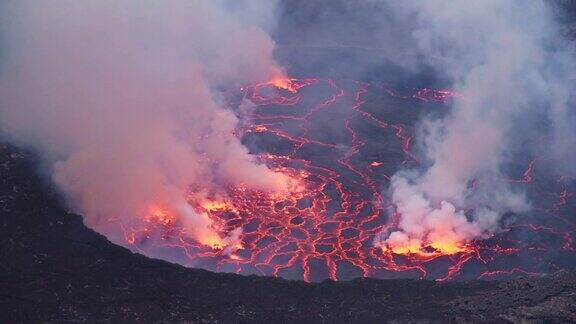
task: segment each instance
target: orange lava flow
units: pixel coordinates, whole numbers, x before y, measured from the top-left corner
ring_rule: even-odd
[[[283,78],[274,78],[269,82],[273,85],[278,88],[286,90],[290,92],[295,93],[297,92],[297,89],[293,84],[291,79]]]
[[[164,225],[165,226],[169,226],[175,223],[176,219],[176,218],[174,214],[169,212],[167,209],[157,205],[151,205],[149,208],[148,221],[153,222],[158,222]]]
[[[437,241],[433,241],[426,244],[403,245],[389,246],[382,246],[383,251],[401,255],[414,255],[424,257],[428,257],[442,255],[452,255],[460,253],[469,253],[474,251],[473,248],[467,246],[465,242],[449,241],[450,240],[444,241],[439,240]]]
[[[504,228],[501,233],[482,241],[460,242],[445,238],[403,246],[374,246],[375,238],[383,231],[397,230],[399,220],[384,192],[393,174],[401,167],[419,166],[419,158],[412,148],[414,129],[407,121],[414,122],[424,110],[445,108],[455,94],[447,90],[419,89],[392,90],[386,86],[348,80],[316,79],[298,79],[279,76],[264,82],[242,88],[240,93],[235,92],[230,95],[231,106],[243,122],[236,134],[260,161],[292,183],[291,190],[273,193],[238,187],[222,188],[226,195],[216,198],[189,198],[190,206],[199,214],[209,219],[216,235],[199,241],[193,240],[185,227],[169,212],[157,206],[152,207],[143,228],[125,226],[124,231],[127,244],[137,251],[187,265],[216,271],[277,276],[308,281],[339,280],[361,277],[390,278],[428,278],[437,280],[491,278],[501,275],[534,274],[563,268],[558,262],[547,259],[547,248],[537,241],[528,244],[520,238],[538,234],[553,238],[563,253],[574,253],[573,239],[576,226],[563,215],[576,196],[570,179],[559,180],[541,212],[547,214],[549,224],[540,225],[517,223]],[[539,163],[527,161],[525,171],[509,180],[511,185],[526,188],[534,184]],[[523,253],[534,257],[529,269],[511,257]]]

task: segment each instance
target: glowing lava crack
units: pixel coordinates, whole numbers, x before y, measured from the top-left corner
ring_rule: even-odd
[[[563,268],[563,263],[548,252],[552,249],[572,254],[575,223],[567,217],[564,208],[572,202],[574,194],[573,178],[560,179],[537,210],[550,216],[545,224],[513,223],[491,238],[476,242],[460,242],[447,239],[427,242],[417,246],[376,247],[373,240],[384,230],[394,230],[399,218],[381,192],[389,183],[389,177],[402,166],[419,164],[418,158],[411,149],[413,125],[422,111],[433,109],[444,110],[454,94],[445,90],[417,89],[393,90],[389,87],[352,81],[338,81],[327,79],[276,79],[244,88],[239,93],[230,94],[230,102],[243,123],[236,133],[259,159],[273,170],[282,173],[298,185],[296,189],[280,194],[271,194],[239,187],[227,189],[227,196],[189,202],[196,212],[212,220],[220,236],[201,243],[190,240],[185,228],[159,206],[152,206],[144,228],[124,228],[127,242],[137,251],[187,265],[219,271],[277,276],[310,281],[351,279],[357,277],[392,278],[396,277],[427,278],[442,280],[454,278],[477,278],[558,271]],[[521,180],[509,180],[513,185],[529,187],[536,181],[534,171],[539,164],[532,161],[518,175]],[[531,233],[548,237],[547,244],[531,237]]]

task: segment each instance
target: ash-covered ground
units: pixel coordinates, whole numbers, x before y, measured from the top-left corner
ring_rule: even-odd
[[[80,216],[67,213],[62,207],[53,191],[35,176],[34,156],[3,144],[0,151],[0,321],[6,323],[33,322],[181,322],[204,323],[257,322],[375,322],[398,321],[426,322],[469,321],[498,322],[572,322],[576,320],[576,275],[569,270],[550,276],[535,277],[505,282],[483,281],[440,283],[418,280],[389,280],[360,279],[337,283],[329,281],[316,284],[272,278],[215,273],[202,270],[189,269],[162,261],[147,258],[115,245],[83,225]]]

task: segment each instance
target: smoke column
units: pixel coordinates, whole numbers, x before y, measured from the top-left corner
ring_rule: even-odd
[[[246,2],[241,9],[230,7],[224,1],[176,0],[171,1],[111,0],[19,0],[2,3],[2,56],[0,74],[0,127],[16,143],[34,148],[42,153],[49,166],[52,179],[64,193],[73,209],[85,215],[85,222],[118,243],[122,241],[118,223],[137,226],[145,215],[173,213],[192,238],[204,244],[223,247],[238,239],[239,231],[233,231],[228,238],[220,235],[207,216],[195,212],[186,200],[225,194],[222,189],[229,185],[272,191],[284,190],[288,184],[284,177],[255,162],[233,133],[237,123],[235,115],[221,107],[216,89],[220,86],[265,79],[282,72],[272,59],[273,42],[255,23],[263,22],[273,7],[272,1]]]
[[[425,118],[420,125],[418,134],[424,159],[425,170],[403,170],[392,176],[390,192],[399,219],[396,231],[384,231],[375,243],[384,249],[399,253],[424,253],[428,247],[449,254],[461,251],[464,245],[472,240],[486,237],[497,231],[502,215],[508,212],[523,213],[531,209],[522,192],[514,192],[501,172],[510,157],[507,153],[523,134],[537,132],[531,129],[522,129],[516,121],[530,116],[543,115],[540,125],[550,123],[555,138],[565,143],[554,142],[552,146],[562,145],[562,151],[567,152],[565,138],[570,135],[567,130],[569,90],[566,76],[573,67],[568,62],[566,52],[552,40],[558,39],[550,10],[543,1],[434,1],[404,1],[397,6],[400,12],[415,19],[416,26],[411,35],[426,63],[451,79],[456,96],[450,114],[441,118]]]

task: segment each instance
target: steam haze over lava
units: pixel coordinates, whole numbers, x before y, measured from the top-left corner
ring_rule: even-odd
[[[562,38],[553,7],[546,1],[376,1],[245,1],[21,0],[1,3],[0,127],[8,139],[39,152],[54,184],[61,190],[71,208],[84,216],[85,223],[117,243],[147,255],[211,270],[268,275],[311,281],[360,277],[476,278],[504,274],[553,272],[573,265],[575,220],[570,218],[574,185],[575,119],[572,94],[573,46]]]
[[[238,119],[230,112],[222,108],[214,89],[223,82],[237,84],[268,78],[281,72],[272,59],[273,41],[256,26],[243,23],[239,15],[255,15],[245,20],[255,20],[257,11],[246,7],[243,12],[229,13],[220,1],[173,1],[165,3],[134,1],[61,1],[14,1],[3,5],[3,17],[7,46],[1,87],[2,127],[15,140],[40,149],[49,161],[53,180],[66,195],[74,208],[86,216],[86,223],[118,241],[122,239],[115,217],[130,225],[137,225],[146,217],[170,218],[174,215],[191,237],[208,245],[227,246],[226,239],[219,237],[207,216],[193,211],[186,199],[203,200],[208,195],[220,195],[224,185],[239,185],[274,191],[285,189],[284,177],[255,162],[233,134]]]
[[[499,220],[505,212],[524,213],[530,208],[522,192],[513,191],[501,173],[502,166],[509,157],[505,155],[525,124],[515,123],[525,115],[540,113],[539,109],[556,122],[564,120],[570,85],[557,67],[572,68],[564,53],[550,44],[554,36],[551,13],[543,2],[527,3],[519,1],[484,1],[472,4],[460,4],[443,1],[403,2],[402,8],[416,15],[418,23],[412,34],[426,61],[453,80],[456,94],[451,113],[439,119],[426,119],[422,122],[420,138],[425,159],[429,166],[422,172],[401,171],[392,178],[392,200],[397,206],[400,215],[399,231],[392,232],[381,244],[387,248],[417,252],[427,245],[447,253],[460,252],[461,244],[493,234],[499,227]],[[569,139],[573,134],[556,134]],[[469,217],[464,213],[469,209]]]

